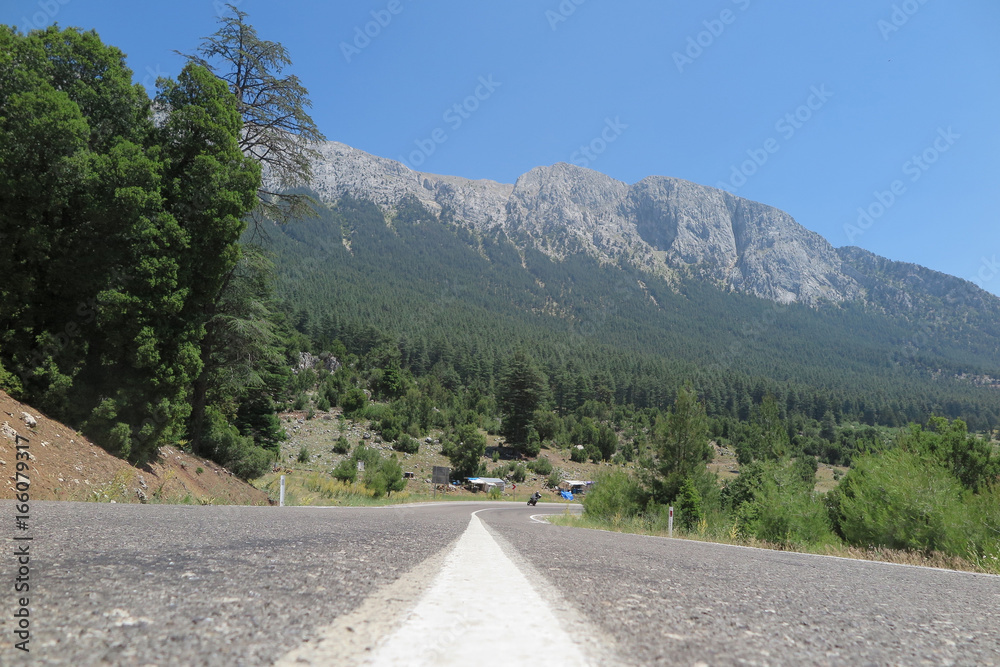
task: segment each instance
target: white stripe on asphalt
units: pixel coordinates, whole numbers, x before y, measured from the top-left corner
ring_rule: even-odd
[[[397,631],[375,647],[366,663],[374,665],[463,665],[501,661],[506,664],[552,663],[576,665],[589,663],[582,649],[564,629],[553,611],[525,576],[503,551],[474,513],[470,523],[429,588]]]

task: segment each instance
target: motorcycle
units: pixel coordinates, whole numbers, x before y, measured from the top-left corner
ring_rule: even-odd
[[[527,506],[535,506],[538,500],[541,498],[541,494],[536,491],[532,495],[527,502]]]

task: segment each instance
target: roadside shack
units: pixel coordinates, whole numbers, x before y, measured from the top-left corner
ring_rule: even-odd
[[[498,489],[502,493],[505,489],[505,480],[499,478],[477,477],[467,478],[466,488],[473,491],[480,491],[488,493],[494,489]]]
[[[559,490],[567,492],[573,495],[584,494],[588,491],[593,484],[593,481],[573,480],[564,480],[558,486]]]

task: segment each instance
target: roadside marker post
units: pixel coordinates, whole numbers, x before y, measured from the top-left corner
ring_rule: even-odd
[[[674,513],[674,509],[671,505],[669,508],[668,527],[668,537],[672,537],[673,523]]]
[[[280,475],[280,485],[279,506],[283,507],[285,503],[285,475]]]

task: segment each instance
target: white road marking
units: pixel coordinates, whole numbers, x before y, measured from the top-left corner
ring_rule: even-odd
[[[553,611],[522,572],[501,549],[477,516],[473,514],[468,527],[445,562],[432,584],[396,632],[376,646],[364,664],[374,665],[463,665],[500,661],[506,664],[552,663],[577,665],[590,663],[581,646],[565,630]]]

